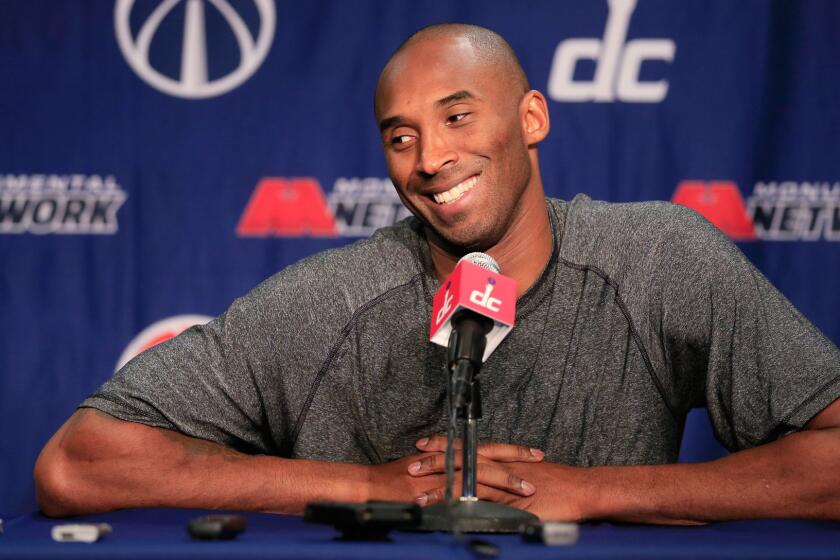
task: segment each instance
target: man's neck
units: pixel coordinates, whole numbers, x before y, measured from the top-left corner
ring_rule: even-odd
[[[506,234],[500,241],[486,252],[497,261],[503,274],[517,282],[517,298],[525,293],[536,281],[546,266],[550,257],[553,245],[553,236],[546,203],[541,191],[538,199],[534,199],[525,204]],[[429,244],[431,257],[439,280],[443,281],[452,271],[459,259],[430,240]]]

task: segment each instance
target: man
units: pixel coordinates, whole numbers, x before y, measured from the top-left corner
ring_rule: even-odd
[[[47,444],[35,468],[40,506],[49,516],[151,506],[248,509],[300,513],[307,501],[386,499],[432,504],[443,499],[443,433],[446,427],[444,350],[427,342],[432,295],[463,253],[478,249],[489,253],[518,285],[517,326],[482,369],[484,413],[480,433],[482,444],[478,470],[479,497],[525,508],[545,518],[576,520],[605,518],[658,523],[692,523],[712,520],[778,516],[840,518],[840,352],[791,307],[721,234],[691,211],[665,203],[622,205],[596,203],[581,195],[571,202],[544,199],[536,147],[550,129],[545,97],[530,88],[511,48],[496,34],[475,26],[445,25],[421,29],[394,54],[380,76],[374,103],[390,175],[403,201],[416,217],[349,247],[312,256],[267,280],[217,318],[139,356],[88,399]],[[686,411],[707,404],[719,438],[736,453],[715,462],[675,465]]]

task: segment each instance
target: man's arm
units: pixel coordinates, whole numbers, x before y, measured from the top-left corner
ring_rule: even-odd
[[[434,453],[422,453],[377,466],[325,462],[240,453],[220,444],[190,437],[173,431],[120,420],[94,409],[79,409],[46,444],[35,466],[36,493],[41,510],[50,517],[93,513],[131,507],[173,507],[267,511],[296,514],[302,513],[307,502],[316,500],[361,501],[372,499],[408,501],[443,484],[443,474],[418,478],[411,475],[408,467]],[[500,460],[522,456],[524,451],[517,446],[499,446],[491,457]],[[524,493],[516,484],[509,491]],[[496,485],[506,489],[506,480]],[[527,460],[538,461],[542,457],[533,457]]]
[[[812,518],[840,520],[840,399],[812,419],[803,430],[767,444],[735,453],[721,459],[705,463],[646,466],[614,466],[583,468],[546,463],[481,463],[478,476],[480,497],[530,510],[544,519],[573,520],[602,519],[665,524],[691,524],[713,521],[756,518]],[[527,497],[516,497],[485,485],[485,481],[498,480],[502,473],[516,476],[536,486],[536,493]],[[440,471],[441,458],[436,457],[422,459],[423,467],[414,476]],[[426,494],[428,503],[440,501],[443,489],[437,488]],[[436,440],[425,450],[438,449],[445,441]]]
[[[182,507],[276,511],[286,513],[301,513],[306,502],[317,499],[364,500],[369,474],[364,466],[344,465],[243,454],[216,443],[194,438],[172,431],[119,420],[94,409],[79,409],[56,433],[41,452],[35,467],[36,494],[42,511],[51,517],[98,512],[130,507]]]

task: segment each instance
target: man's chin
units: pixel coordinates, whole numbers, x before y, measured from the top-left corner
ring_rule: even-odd
[[[452,255],[458,256],[473,252],[485,252],[494,246],[498,240],[486,231],[482,231],[472,228],[439,228],[427,225],[431,240],[436,244]]]

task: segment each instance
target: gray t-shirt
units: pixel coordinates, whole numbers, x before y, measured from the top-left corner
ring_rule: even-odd
[[[553,255],[536,284],[517,301],[516,326],[480,371],[484,412],[478,433],[482,441],[512,442],[543,449],[550,461],[579,465],[666,463],[677,459],[685,416],[692,407],[708,406],[717,437],[732,451],[758,445],[798,429],[840,395],[840,351],[793,308],[721,233],[691,210],[667,203],[609,204],[580,195],[570,202],[547,201],[555,236]],[[439,288],[421,226],[413,217],[350,246],[313,255],[269,278],[207,325],[194,327],[136,357],[80,406],[94,407],[122,419],[175,430],[249,452],[335,461],[382,463],[414,452],[417,438],[446,431],[444,349],[428,342],[433,293]]]

